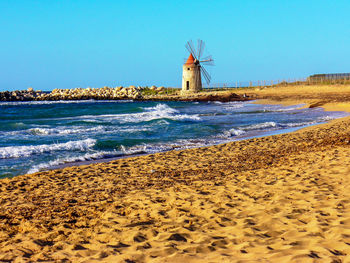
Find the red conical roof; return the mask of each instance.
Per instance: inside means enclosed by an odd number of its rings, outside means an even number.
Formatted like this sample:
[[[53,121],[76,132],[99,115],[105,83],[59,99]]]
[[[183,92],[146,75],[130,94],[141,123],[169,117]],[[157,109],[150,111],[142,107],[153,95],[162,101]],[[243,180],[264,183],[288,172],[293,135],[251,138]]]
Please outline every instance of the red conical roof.
[[[191,52],[186,63],[184,64],[188,65],[193,64],[195,60],[192,54]]]

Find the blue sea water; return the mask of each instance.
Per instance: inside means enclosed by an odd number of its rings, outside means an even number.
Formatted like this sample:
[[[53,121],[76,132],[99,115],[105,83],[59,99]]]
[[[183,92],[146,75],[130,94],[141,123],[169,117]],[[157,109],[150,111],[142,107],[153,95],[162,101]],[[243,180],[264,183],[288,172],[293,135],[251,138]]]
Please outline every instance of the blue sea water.
[[[142,153],[152,153],[169,150],[205,146],[277,132],[289,131],[290,129],[319,123],[348,115],[343,112],[325,112],[322,108],[302,109],[298,106],[285,107],[278,105],[261,105],[248,102],[166,102],[106,101],[92,101],[22,102],[0,102],[0,177],[8,177],[45,170],[68,163],[74,163],[91,160],[96,160]]]

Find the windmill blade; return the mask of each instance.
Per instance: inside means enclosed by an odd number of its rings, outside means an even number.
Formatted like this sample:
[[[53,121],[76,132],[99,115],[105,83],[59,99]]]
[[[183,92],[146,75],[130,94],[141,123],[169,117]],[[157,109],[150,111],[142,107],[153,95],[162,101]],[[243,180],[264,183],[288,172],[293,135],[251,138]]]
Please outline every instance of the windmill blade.
[[[209,66],[214,66],[214,60],[213,60],[211,55],[208,56],[201,60],[199,62]]]
[[[211,77],[210,75],[202,65],[201,67],[201,71],[203,75],[203,76],[205,79],[208,85],[209,85],[210,81],[211,81]]]
[[[203,41],[199,39],[198,40],[198,49],[197,47],[198,55],[198,59],[199,61],[203,53],[205,46],[205,45],[204,41]]]
[[[202,59],[202,61],[211,60],[213,61],[213,59],[211,55],[210,55],[206,56],[206,57]]]
[[[196,60],[197,58],[197,53],[194,45],[191,39],[189,42],[189,47],[190,45],[192,52],[193,50],[193,54],[192,54],[195,58]]]
[[[193,55],[195,59],[197,59],[194,47],[193,46],[192,40],[191,40],[187,42],[185,46],[189,52]]]
[[[201,64],[208,66],[215,66],[214,60],[210,60],[206,61],[200,61]]]

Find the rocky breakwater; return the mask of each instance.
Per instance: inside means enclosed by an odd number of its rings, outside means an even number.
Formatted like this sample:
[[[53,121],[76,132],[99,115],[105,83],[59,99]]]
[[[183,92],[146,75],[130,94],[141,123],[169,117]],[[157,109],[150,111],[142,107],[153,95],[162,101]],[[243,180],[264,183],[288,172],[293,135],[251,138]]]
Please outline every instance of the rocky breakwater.
[[[123,87],[122,86],[113,88],[106,86],[102,88],[89,88],[59,89],[55,89],[50,92],[35,91],[32,87],[26,90],[18,91],[10,91],[0,92],[0,101],[37,101],[80,100],[140,100],[163,101],[219,101],[223,102],[234,101],[244,101],[254,99],[250,96],[236,94],[231,91],[205,91],[197,93],[189,94],[185,96],[180,95],[180,89],[172,88],[158,87],[154,86],[148,87],[135,86]]]
[[[28,101],[39,100],[43,100],[46,98],[47,94],[41,91],[34,91],[34,89],[33,88],[29,88],[26,90],[22,90],[10,91],[0,92],[0,101]]]
[[[108,87],[98,88],[89,88],[59,89],[55,89],[51,92],[34,91],[33,87],[26,90],[14,91],[10,91],[0,92],[0,101],[24,101],[63,100],[86,100],[90,99],[101,100],[110,100],[133,99],[143,99],[143,92],[150,88],[144,87],[137,87],[133,86],[125,87],[120,86],[115,88]]]
[[[115,88],[108,87],[98,88],[88,88],[84,89],[80,88],[70,89],[54,89],[49,95],[48,100],[83,100],[87,99],[106,100],[130,99],[142,99],[142,90],[146,89],[143,87],[137,87],[133,86],[125,87],[120,86]]]

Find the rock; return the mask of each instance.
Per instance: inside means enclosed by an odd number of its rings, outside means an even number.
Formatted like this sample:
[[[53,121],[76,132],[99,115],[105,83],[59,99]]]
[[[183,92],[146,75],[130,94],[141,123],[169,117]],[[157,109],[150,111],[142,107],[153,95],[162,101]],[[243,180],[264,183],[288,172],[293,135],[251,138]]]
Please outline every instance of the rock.
[[[186,101],[199,101],[197,102],[204,101],[202,102],[211,101],[218,101],[222,102],[237,101],[245,101],[250,99],[247,96],[245,97],[242,96],[234,93],[229,93],[231,94],[224,94],[220,95],[218,94],[202,95],[204,96],[199,95],[191,98],[185,98],[181,100]]]
[[[35,90],[31,87],[28,87],[27,91],[29,92],[33,92]]]

